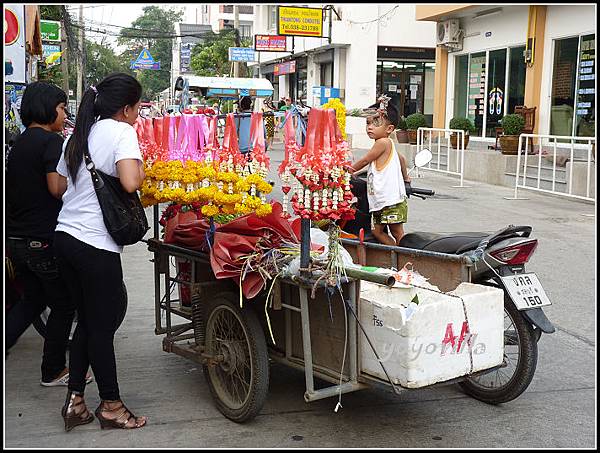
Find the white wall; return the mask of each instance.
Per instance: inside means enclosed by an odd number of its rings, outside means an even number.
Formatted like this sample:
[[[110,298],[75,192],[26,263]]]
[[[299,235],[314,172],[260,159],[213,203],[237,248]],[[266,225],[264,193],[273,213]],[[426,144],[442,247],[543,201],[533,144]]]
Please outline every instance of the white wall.
[[[394,11],[386,16],[380,23],[378,29],[378,45],[383,46],[426,47],[435,47],[436,43],[436,24],[432,22],[416,21],[416,4],[381,4],[378,6],[379,16],[383,15],[397,7]]]
[[[540,134],[549,134],[550,126],[551,93],[552,85],[552,71],[554,59],[554,40],[581,35],[596,33],[596,10],[595,5],[555,5],[547,7],[546,23],[544,45],[544,68],[541,87],[540,100],[541,105],[538,108],[540,112],[540,122],[538,130]]]

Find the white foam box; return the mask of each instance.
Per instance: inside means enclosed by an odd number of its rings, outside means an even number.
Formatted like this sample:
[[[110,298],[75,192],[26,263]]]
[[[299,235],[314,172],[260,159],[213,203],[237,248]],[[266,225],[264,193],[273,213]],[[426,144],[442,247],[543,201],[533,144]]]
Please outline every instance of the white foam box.
[[[497,288],[463,282],[453,291],[447,294],[439,294],[436,287],[425,284],[432,289],[387,287],[362,281],[361,285],[360,318],[362,325],[394,384],[409,388],[419,388],[497,366],[502,363],[504,350],[504,292]],[[360,351],[362,372],[384,380],[388,380],[368,341],[361,332]],[[407,319],[404,311],[416,293],[419,303],[414,313]]]

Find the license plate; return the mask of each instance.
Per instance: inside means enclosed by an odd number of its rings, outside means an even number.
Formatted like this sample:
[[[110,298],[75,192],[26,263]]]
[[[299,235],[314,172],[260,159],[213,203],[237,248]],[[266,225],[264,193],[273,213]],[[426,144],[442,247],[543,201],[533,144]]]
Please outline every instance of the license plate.
[[[551,305],[550,301],[537,277],[534,273],[526,273],[502,277],[502,280],[509,294],[516,306],[518,310],[523,310]]]

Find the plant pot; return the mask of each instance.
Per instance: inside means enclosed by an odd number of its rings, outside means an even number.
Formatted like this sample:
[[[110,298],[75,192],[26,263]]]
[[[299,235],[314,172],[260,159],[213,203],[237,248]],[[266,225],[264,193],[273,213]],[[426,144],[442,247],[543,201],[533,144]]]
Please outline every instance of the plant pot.
[[[408,142],[411,144],[417,144],[417,130],[408,130],[407,132],[408,138]]]
[[[409,131],[398,129],[400,130],[396,130],[396,136],[398,143],[409,143],[408,132]]]
[[[453,149],[459,149],[460,142],[462,141],[459,137],[457,133],[452,133],[450,136],[450,142]],[[465,134],[464,139],[464,148],[467,149],[469,141],[469,134]]]
[[[518,153],[519,137],[518,135],[501,135],[499,139],[502,154],[506,154],[515,155]]]

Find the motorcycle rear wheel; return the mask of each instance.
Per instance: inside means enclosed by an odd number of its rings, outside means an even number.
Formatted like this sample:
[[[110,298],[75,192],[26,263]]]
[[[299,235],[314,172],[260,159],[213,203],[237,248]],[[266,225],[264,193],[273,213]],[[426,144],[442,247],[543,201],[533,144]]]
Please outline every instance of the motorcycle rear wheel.
[[[504,359],[502,367],[487,373],[467,378],[459,384],[467,394],[481,401],[492,404],[499,404],[513,400],[523,393],[531,383],[536,369],[538,353],[536,335],[532,326],[519,312],[506,292],[505,294],[504,305],[505,323],[504,338],[505,342]]]

